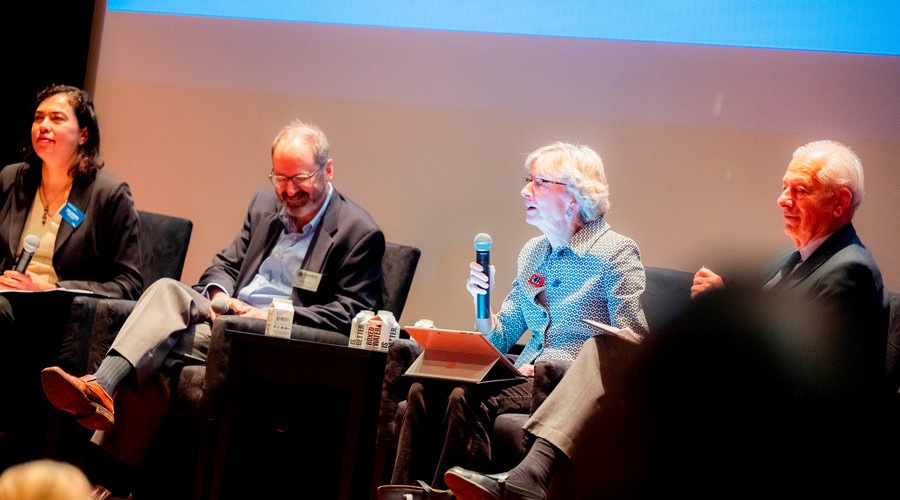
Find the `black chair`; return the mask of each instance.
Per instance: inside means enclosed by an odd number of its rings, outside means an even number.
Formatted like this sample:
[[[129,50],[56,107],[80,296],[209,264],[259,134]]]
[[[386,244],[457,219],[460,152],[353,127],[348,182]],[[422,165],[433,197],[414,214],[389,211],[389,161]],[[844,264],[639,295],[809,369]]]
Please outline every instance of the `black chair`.
[[[74,346],[73,363],[65,368],[70,369],[70,373],[81,375],[96,370],[122,324],[133,308],[135,301],[81,296],[73,300],[64,336]],[[138,211],[141,228],[141,241],[142,257],[141,270],[145,287],[163,277],[180,280],[191,236],[193,224],[189,219],[143,211]]]
[[[141,240],[142,254],[142,272],[145,288],[160,278],[171,278],[180,281],[193,227],[192,221],[183,218],[142,211],[138,211],[142,232]]]
[[[73,375],[81,375],[95,371],[109,348],[124,319],[133,307],[135,301],[119,299],[106,299],[93,296],[77,296],[71,302],[61,341],[59,365]],[[141,226],[141,244],[142,254],[141,271],[145,286],[163,276],[180,280],[192,231],[192,222],[187,219],[138,210],[138,216]],[[70,419],[59,419],[59,412],[54,410],[50,413],[43,455],[76,462],[80,461],[84,448],[84,430]]]
[[[887,336],[886,361],[886,371],[887,375],[888,389],[895,397],[899,406],[900,404],[900,292],[886,292],[889,309],[889,323]]]

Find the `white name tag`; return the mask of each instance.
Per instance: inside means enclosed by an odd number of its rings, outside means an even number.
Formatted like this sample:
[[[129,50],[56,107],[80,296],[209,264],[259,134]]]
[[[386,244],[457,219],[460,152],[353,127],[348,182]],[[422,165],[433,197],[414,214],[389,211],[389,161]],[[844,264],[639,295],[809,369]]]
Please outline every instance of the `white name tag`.
[[[294,279],[292,285],[294,287],[309,291],[316,292],[319,286],[322,277],[321,273],[305,270],[300,270],[298,274]]]

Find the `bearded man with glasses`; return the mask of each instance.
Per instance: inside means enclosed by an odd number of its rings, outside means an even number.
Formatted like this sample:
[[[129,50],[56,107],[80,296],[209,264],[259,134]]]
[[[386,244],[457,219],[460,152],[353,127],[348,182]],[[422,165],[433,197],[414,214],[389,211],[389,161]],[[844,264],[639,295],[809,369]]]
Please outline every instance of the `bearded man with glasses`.
[[[47,397],[55,407],[74,414],[80,424],[96,431],[91,440],[106,451],[97,453],[105,487],[110,486],[115,497],[127,498],[130,485],[124,483],[141,458],[168,403],[152,397],[160,383],[167,384],[170,371],[161,368],[180,363],[206,363],[212,323],[220,313],[213,310],[212,301],[223,296],[235,315],[266,319],[265,310],[275,297],[291,297],[294,307],[294,323],[348,334],[352,318],[361,310],[377,310],[381,304],[381,263],[385,246],[383,234],[368,212],[332,188],[333,166],[326,135],[315,125],[294,121],[279,133],[272,144],[272,169],[269,177],[275,189],[260,190],[251,202],[242,229],[229,246],[214,257],[213,262],[193,288],[172,279],[158,280],[142,295],[95,374],[76,378],[55,367],[43,369],[42,380]],[[116,422],[117,411],[141,422]]]

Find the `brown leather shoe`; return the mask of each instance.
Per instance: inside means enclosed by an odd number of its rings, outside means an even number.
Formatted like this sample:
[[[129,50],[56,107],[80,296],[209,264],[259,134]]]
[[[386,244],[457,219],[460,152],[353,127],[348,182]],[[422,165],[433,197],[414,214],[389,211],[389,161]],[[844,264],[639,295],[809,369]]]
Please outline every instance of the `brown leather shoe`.
[[[44,369],[41,374],[43,387],[48,400],[57,408],[74,414],[80,424],[90,429],[107,431],[114,428],[114,409],[112,400],[93,375],[86,375],[80,378],[73,377],[58,367],[50,367]]]
[[[110,491],[106,488],[102,486],[98,485],[93,488],[91,495],[91,500],[132,500],[133,496],[130,494],[126,497],[114,497]]]

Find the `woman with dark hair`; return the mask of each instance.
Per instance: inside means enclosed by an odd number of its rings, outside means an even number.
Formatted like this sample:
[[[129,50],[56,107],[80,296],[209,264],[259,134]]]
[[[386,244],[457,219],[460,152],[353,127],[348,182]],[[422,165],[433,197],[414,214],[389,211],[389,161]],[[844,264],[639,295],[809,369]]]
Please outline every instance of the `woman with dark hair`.
[[[81,347],[63,332],[74,294],[50,292],[56,289],[89,291],[106,297],[136,299],[142,291],[141,256],[139,244],[140,227],[128,185],[103,171],[99,155],[99,130],[91,96],[76,87],[53,85],[42,90],[35,100],[30,142],[24,149],[24,162],[8,165],[0,171],[0,340],[0,377],[10,382],[9,396],[31,408],[41,408],[43,395],[37,373],[43,365],[58,364],[83,372],[85,355]],[[47,430],[45,416],[39,412],[1,412],[0,432],[6,435],[0,462],[9,460],[13,463],[40,456]],[[27,239],[30,246],[38,245],[24,271],[18,265]]]
[[[100,170],[104,166],[99,157],[100,133],[91,97],[80,88],[54,85],[43,89],[37,96],[31,131],[31,145],[25,150],[25,162],[9,165],[0,172],[0,260],[4,272],[0,279],[0,290],[40,291],[61,288],[86,290],[114,298],[137,298],[143,285],[140,270],[139,225],[128,185]],[[33,234],[40,243],[24,273],[13,269],[23,249],[25,238]],[[10,318],[9,302],[0,296],[0,314]]]
[[[25,148],[24,162],[6,166],[0,173],[0,270],[0,290],[39,292],[58,288],[84,290],[114,298],[138,298],[143,285],[140,272],[139,223],[128,185],[101,170],[103,164],[99,157],[99,129],[91,97],[82,90],[72,86],[52,85],[40,91],[35,101],[30,145]],[[0,293],[0,325],[7,326],[14,323],[12,294]],[[40,242],[24,272],[14,270],[27,238]]]

